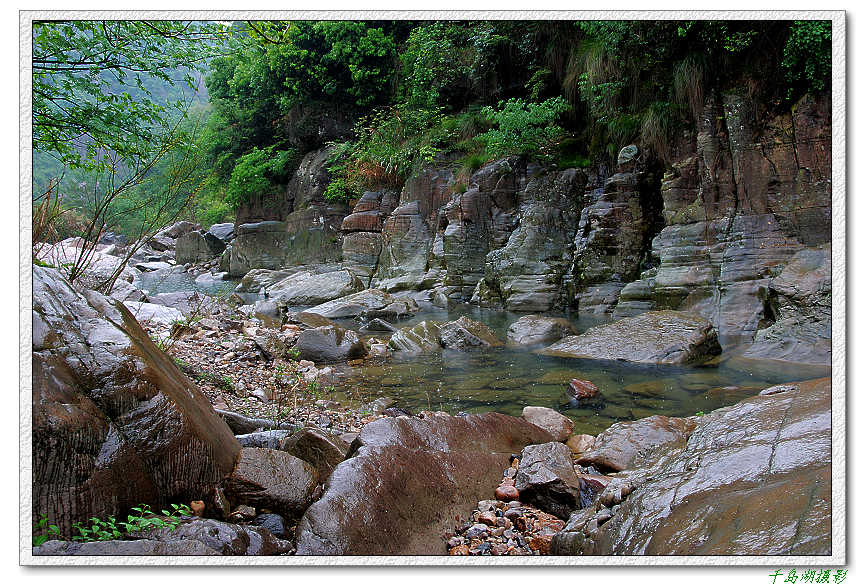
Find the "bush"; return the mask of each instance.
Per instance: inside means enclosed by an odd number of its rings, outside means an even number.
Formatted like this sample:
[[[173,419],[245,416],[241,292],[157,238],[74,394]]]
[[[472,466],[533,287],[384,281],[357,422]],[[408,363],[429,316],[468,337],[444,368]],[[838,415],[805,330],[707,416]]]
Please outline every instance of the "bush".
[[[542,159],[549,159],[556,144],[564,135],[564,131],[556,122],[559,115],[569,109],[567,102],[561,97],[554,97],[539,103],[529,103],[521,99],[515,98],[499,103],[499,108],[486,107],[481,111],[498,126],[476,137],[484,144],[491,159],[511,155],[524,155]]]
[[[297,154],[293,149],[278,151],[274,151],[274,146],[261,149],[255,147],[248,153],[240,157],[235,165],[230,177],[226,192],[226,202],[234,209],[248,202],[254,197],[262,197],[272,194],[280,184],[287,182],[288,177],[295,169],[297,165]]]
[[[791,99],[797,87],[801,87],[805,91],[815,92],[822,91],[828,87],[831,73],[831,21],[795,21],[791,27],[790,33],[784,51],[782,66],[786,73],[787,80],[793,86],[788,89],[787,99]]]

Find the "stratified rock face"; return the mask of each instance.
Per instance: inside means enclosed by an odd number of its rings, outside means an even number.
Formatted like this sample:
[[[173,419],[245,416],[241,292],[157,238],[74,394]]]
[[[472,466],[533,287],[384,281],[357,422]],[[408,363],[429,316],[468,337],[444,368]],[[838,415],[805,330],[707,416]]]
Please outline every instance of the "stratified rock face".
[[[44,514],[68,534],[73,523],[94,516],[105,518],[143,502],[158,506],[207,498],[214,487],[232,470],[240,447],[227,425],[216,414],[205,396],[150,339],[124,306],[110,298],[88,291],[81,293],[72,289],[55,270],[33,267],[33,515]]]
[[[554,318],[535,315],[528,315],[522,317],[508,327],[507,334],[508,342],[520,345],[532,345],[555,342],[566,336],[577,334],[576,328],[565,318]]]
[[[423,418],[403,417],[380,419],[365,426],[353,445],[354,454],[335,468],[323,497],[309,508],[298,524],[298,555],[443,555],[447,553],[442,533],[453,530],[458,518],[473,508],[480,499],[487,498],[501,479],[501,471],[508,467],[509,457],[527,445],[552,441],[549,434],[523,420],[496,413],[463,417],[429,414]]]
[[[178,263],[182,264],[189,263],[196,263],[208,261],[218,256],[224,251],[226,246],[225,242],[212,233],[199,230],[186,233],[177,239],[175,256]]]
[[[416,288],[423,280],[427,270],[428,258],[433,242],[433,235],[421,213],[420,202],[411,201],[396,208],[384,223],[381,236],[382,247],[378,262],[378,267],[372,282],[373,286],[391,291]]]
[[[274,284],[268,289],[269,297],[274,300],[279,300],[290,306],[302,306],[317,305],[361,291],[364,287],[362,282],[348,270],[341,270],[318,274],[302,271]]]
[[[785,267],[779,276],[772,280],[768,292],[769,307],[776,321],[770,326],[757,332],[753,344],[744,355],[748,357],[765,357],[781,360],[827,365],[831,363],[831,257],[829,245],[814,249],[808,248],[797,253]]]
[[[621,297],[625,307],[616,315],[627,315],[651,307],[677,309],[699,313],[716,324],[720,336],[752,341],[757,331],[765,329],[778,319],[767,296],[772,281],[804,246],[817,247],[831,240],[831,180],[830,108],[825,96],[816,100],[806,96],[787,113],[771,117],[754,112],[745,98],[733,94],[707,100],[696,136],[682,148],[682,155],[663,179],[661,188],[666,226],[652,242],[652,253],[660,262],[656,276]],[[776,336],[770,343],[761,343],[761,356],[785,358],[804,354],[791,339],[782,344]],[[822,335],[809,325],[793,337],[812,345]],[[796,316],[805,323],[813,321],[813,312],[800,306]],[[816,350],[818,356],[827,357],[824,351]]]
[[[329,325],[306,330],[299,334],[295,347],[300,352],[300,358],[317,362],[333,362],[363,357],[368,353],[368,349],[356,332],[334,325]]]
[[[673,364],[699,363],[721,353],[716,330],[708,320],[686,313],[670,311],[648,312],[648,313],[591,328],[581,335],[568,337],[555,344],[537,352],[541,354],[565,357],[628,361],[642,363]]]
[[[583,193],[588,179],[581,170],[569,169],[559,173],[548,173],[530,180],[524,190],[517,193],[517,213],[507,214],[506,222],[494,215],[494,247],[497,234],[507,232],[509,222],[518,221],[518,225],[510,234],[505,245],[492,251],[486,257],[484,284],[497,293],[506,309],[517,311],[546,311],[563,303],[562,279],[570,263],[570,255],[566,252],[573,238],[583,201]]]
[[[313,492],[318,482],[318,474],[312,465],[286,452],[264,448],[242,448],[235,468],[227,480],[225,491],[232,503],[242,503],[258,508],[266,508],[287,516],[299,516],[311,502]]]
[[[792,384],[787,391],[752,398],[695,419],[696,428],[684,446],[659,448],[654,458],[646,458],[642,466],[626,474],[635,488],[612,517],[583,546],[583,552],[599,555],[826,555],[831,553],[831,382],[827,379]]]
[[[365,192],[355,206],[351,214],[345,217],[341,226],[343,237],[343,266],[368,281],[377,268],[382,245],[381,233],[385,219],[394,210],[399,200],[398,193],[387,190],[372,192]]]
[[[286,266],[286,252],[288,247],[289,239],[285,222],[272,220],[253,223],[237,224],[235,230],[235,238],[232,244],[229,265],[229,275],[234,276],[242,276],[254,268],[261,268],[275,270]]]
[[[611,311],[617,302],[619,292],[627,282],[637,278],[652,234],[663,224],[659,216],[660,208],[652,173],[645,171],[622,171],[608,178],[601,189],[591,191],[586,194],[588,201],[581,214],[573,242],[574,250],[572,273],[576,290],[575,302],[581,313],[603,313]]]

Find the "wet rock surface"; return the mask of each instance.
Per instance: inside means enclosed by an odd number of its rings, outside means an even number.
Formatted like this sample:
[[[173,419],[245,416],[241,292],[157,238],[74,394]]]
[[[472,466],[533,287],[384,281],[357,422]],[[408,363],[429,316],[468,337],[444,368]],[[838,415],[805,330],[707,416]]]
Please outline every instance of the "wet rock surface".
[[[272,510],[289,517],[301,514],[311,502],[314,489],[319,482],[318,474],[313,466],[294,456],[282,451],[263,448],[242,448],[235,468],[227,479],[225,491],[231,502],[238,502]]]
[[[443,347],[451,349],[464,349],[483,346],[490,347],[502,346],[503,344],[487,326],[463,315],[457,320],[441,325],[439,332],[439,341]]]
[[[361,340],[356,332],[334,325],[329,325],[305,330],[299,334],[295,347],[301,359],[310,360],[316,362],[335,362],[364,357],[369,351],[365,343]]]
[[[566,441],[573,431],[574,425],[572,420],[558,412],[550,408],[535,406],[526,406],[522,412],[522,417],[527,421],[549,432],[555,441],[562,442]]]
[[[507,339],[509,343],[527,346],[554,342],[571,335],[576,335],[577,331],[567,319],[547,317],[536,315],[530,315],[522,317],[507,328]]]
[[[625,318],[616,322],[591,328],[581,335],[567,337],[559,342],[537,352],[541,354],[566,357],[611,360],[621,360],[641,363],[674,364],[699,363],[721,353],[716,330],[709,321],[694,315],[671,311],[647,312],[635,317]]]
[[[581,508],[581,483],[575,471],[570,449],[562,443],[553,442],[544,444],[528,446],[521,452],[519,470],[516,475],[514,485],[518,492],[520,499],[562,519],[566,519],[575,510]]]
[[[535,426],[515,418],[495,413],[457,417],[426,413],[424,418],[400,417],[379,420],[364,427],[354,443],[351,456],[335,468],[323,496],[307,510],[298,527],[298,555],[371,555],[395,553],[428,555],[447,553],[442,534],[453,530],[457,516],[463,514],[492,489],[501,477],[501,471],[508,466],[510,455],[529,444],[549,441],[549,435]]]
[[[240,447],[229,428],[216,414],[207,398],[154,343],[123,304],[94,292],[73,290],[54,269],[33,267],[33,319],[44,326],[45,334],[34,337],[33,373],[33,507],[68,534],[73,523],[94,516],[105,518],[143,502],[164,504],[204,498],[232,468]]]
[[[566,555],[825,555],[831,551],[831,423],[830,408],[831,386],[828,378],[798,383],[771,394],[754,397],[690,420],[695,426],[686,443],[679,442],[661,447],[605,488],[594,509],[571,518],[564,532],[554,539],[552,551]]]

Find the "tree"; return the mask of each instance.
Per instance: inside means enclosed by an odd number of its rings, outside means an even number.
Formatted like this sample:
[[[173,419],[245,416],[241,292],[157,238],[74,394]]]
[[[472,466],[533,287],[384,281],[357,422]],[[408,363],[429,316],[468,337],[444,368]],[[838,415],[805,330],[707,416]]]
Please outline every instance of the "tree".
[[[36,22],[33,26],[33,149],[39,151],[51,152],[69,167],[102,168],[109,162],[104,155],[110,151],[123,160],[146,157],[159,149],[160,136],[170,131],[172,110],[182,112],[186,105],[181,99],[168,105],[155,98],[153,92],[154,81],[172,85],[182,83],[194,91],[199,83],[192,73],[218,53],[227,36],[227,29],[222,24],[169,21],[69,21],[65,22]],[[173,79],[170,74],[183,70],[182,79]]]

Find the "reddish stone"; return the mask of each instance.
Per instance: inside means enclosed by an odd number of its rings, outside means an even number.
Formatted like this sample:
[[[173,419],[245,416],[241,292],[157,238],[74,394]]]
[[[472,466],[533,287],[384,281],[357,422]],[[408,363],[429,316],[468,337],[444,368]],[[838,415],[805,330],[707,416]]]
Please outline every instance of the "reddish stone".
[[[481,513],[478,518],[478,522],[486,525],[491,527],[495,527],[497,523],[497,517],[493,512],[487,511],[488,512]]]
[[[505,544],[497,544],[492,546],[491,551],[491,555],[505,555],[508,551],[508,546]]]
[[[596,493],[599,493],[603,491],[612,479],[608,476],[587,474],[578,474],[577,476],[584,482],[588,484],[591,489]]]
[[[514,478],[508,477],[506,477],[501,480],[500,486],[515,486],[515,482]]]
[[[586,380],[576,379],[571,379],[568,390],[568,394],[577,400],[588,399],[596,396],[599,392],[598,387],[591,382]]]
[[[367,212],[353,213],[344,218],[341,227],[342,232],[354,232],[358,231],[375,232],[380,232],[382,229],[382,215],[377,211],[365,211]]]
[[[500,485],[495,492],[495,496],[497,499],[506,501],[517,500],[519,499],[519,494],[517,490],[514,486],[506,485]]]
[[[545,535],[543,536],[536,536],[530,539],[528,543],[529,547],[533,550],[538,551],[542,555],[548,555],[553,535]]]
[[[448,554],[454,556],[457,555],[469,555],[469,548],[467,545],[463,544],[450,549]]]
[[[202,516],[205,508],[204,502],[200,500],[195,500],[190,502],[190,508],[195,516],[200,517]]]

